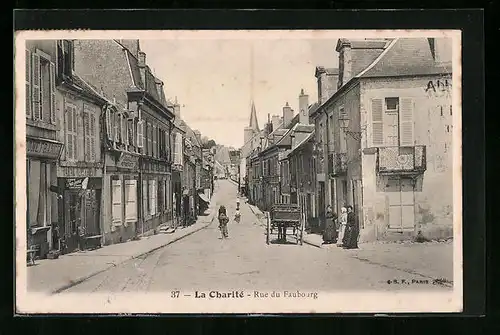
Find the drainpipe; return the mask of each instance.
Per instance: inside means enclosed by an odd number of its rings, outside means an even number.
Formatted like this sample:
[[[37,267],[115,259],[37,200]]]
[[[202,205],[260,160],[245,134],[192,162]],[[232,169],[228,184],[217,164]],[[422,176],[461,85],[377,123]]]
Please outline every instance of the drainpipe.
[[[104,195],[105,188],[104,188],[106,177],[106,150],[105,146],[101,145],[101,155],[102,160],[103,164],[103,171],[101,187],[101,220],[100,225],[101,235],[101,246],[104,246],[105,242],[105,231],[104,227],[105,223],[105,210],[106,212],[105,201],[106,197]],[[106,111],[101,115],[103,116],[101,124],[101,129],[105,130],[101,132],[101,144],[106,140],[107,133],[106,122],[106,115],[107,109],[103,109]],[[105,103],[105,108],[107,105]]]

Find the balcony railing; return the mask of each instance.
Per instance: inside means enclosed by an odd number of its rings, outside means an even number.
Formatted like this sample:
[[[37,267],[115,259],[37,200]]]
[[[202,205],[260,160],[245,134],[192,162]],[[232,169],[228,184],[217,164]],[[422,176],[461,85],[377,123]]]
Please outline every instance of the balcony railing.
[[[376,165],[377,173],[382,174],[418,174],[423,173],[426,169],[426,147],[422,145],[418,146],[392,147],[383,147],[377,148],[377,156]]]
[[[330,153],[328,156],[328,172],[331,177],[341,176],[346,174],[347,172],[347,153]]]

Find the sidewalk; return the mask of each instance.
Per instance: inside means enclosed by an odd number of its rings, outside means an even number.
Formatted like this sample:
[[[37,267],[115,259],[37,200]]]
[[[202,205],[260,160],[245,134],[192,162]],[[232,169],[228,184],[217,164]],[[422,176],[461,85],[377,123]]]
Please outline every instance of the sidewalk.
[[[215,201],[212,201],[207,211],[208,215],[199,217],[196,223],[186,228],[177,228],[174,232],[168,233],[162,233],[145,237],[139,240],[105,246],[97,250],[78,252],[61,256],[58,259],[52,260],[45,259],[36,261],[36,265],[27,268],[27,287],[29,291],[45,292],[53,294],[57,293],[82,282],[87,279],[129,260],[143,256],[192,234],[210,225],[216,212],[215,207]]]
[[[451,283],[453,280],[453,245],[452,240],[444,242],[434,242],[416,243],[411,241],[384,243],[380,241],[378,242],[364,243],[359,244],[359,249],[349,250],[345,250],[334,245],[323,245],[322,236],[317,234],[310,234],[304,233],[303,243],[319,248],[328,249],[329,251],[342,253],[358,260],[390,268],[397,269],[410,273],[416,274],[435,279],[445,279]],[[264,227],[266,223],[265,215],[258,207],[248,204],[254,214],[261,223]]]

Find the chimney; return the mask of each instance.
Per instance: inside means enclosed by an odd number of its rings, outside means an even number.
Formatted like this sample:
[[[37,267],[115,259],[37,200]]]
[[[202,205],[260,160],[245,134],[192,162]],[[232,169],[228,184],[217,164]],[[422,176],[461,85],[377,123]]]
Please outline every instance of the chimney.
[[[339,70],[335,68],[331,68],[327,69],[319,65],[316,69],[315,77],[317,78],[318,92],[318,100],[319,104],[322,104],[328,100],[337,90],[337,86],[339,75]]]
[[[180,109],[180,105],[178,104],[177,97],[175,97],[174,107],[174,111],[175,117],[179,119],[181,118]]]
[[[138,66],[143,67],[147,66],[146,65],[146,53],[142,51],[139,51],[138,54]]]
[[[286,104],[283,108],[283,121],[284,127],[288,126],[291,121],[293,118],[293,112],[291,108],[288,103],[287,101]]]
[[[351,79],[352,75],[352,52],[351,48],[352,46],[350,41],[346,39],[339,39],[335,50],[339,53],[339,75],[338,88],[342,87],[346,83]]]
[[[273,129],[274,130],[278,129],[280,126],[281,121],[281,117],[278,115],[274,115],[271,117],[271,121]]]
[[[304,89],[301,89],[301,91],[299,97],[299,114],[300,112],[299,119],[299,123],[304,124],[309,124],[309,96],[304,93]]]

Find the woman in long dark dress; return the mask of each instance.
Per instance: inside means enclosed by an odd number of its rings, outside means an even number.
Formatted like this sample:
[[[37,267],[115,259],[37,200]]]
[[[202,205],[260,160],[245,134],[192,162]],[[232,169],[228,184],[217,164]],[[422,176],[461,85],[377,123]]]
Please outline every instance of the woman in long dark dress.
[[[343,246],[343,248],[348,249],[356,249],[358,248],[358,244],[359,228],[355,221],[355,218],[352,206],[348,206],[347,209],[348,213],[347,214],[347,222],[346,233],[344,237]]]
[[[323,235],[323,244],[329,244],[336,243],[337,236],[336,229],[336,218],[337,220],[336,214],[332,212],[331,206],[328,206],[327,209],[326,216],[325,227]]]

